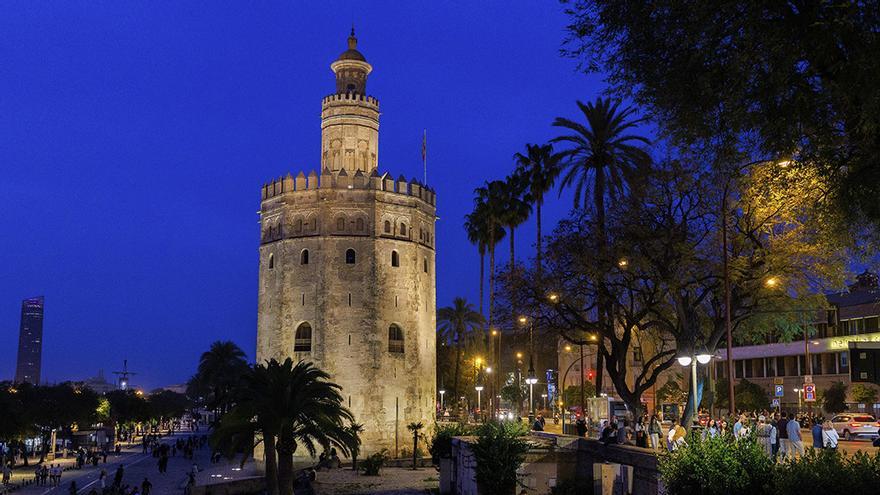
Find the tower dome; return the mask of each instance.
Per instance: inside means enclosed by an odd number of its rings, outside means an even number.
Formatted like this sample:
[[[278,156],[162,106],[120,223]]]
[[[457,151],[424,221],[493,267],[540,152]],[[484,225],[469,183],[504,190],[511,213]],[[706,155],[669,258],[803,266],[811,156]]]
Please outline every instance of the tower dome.
[[[355,60],[359,61],[366,62],[364,55],[356,49],[357,45],[357,39],[355,35],[354,27],[352,27],[351,33],[348,39],[348,49],[341,54],[340,55],[337,60]]]
[[[336,75],[337,82],[336,89],[336,94],[353,94],[366,95],[366,83],[367,77],[372,70],[372,66],[366,62],[366,58],[357,48],[357,40],[353,26],[348,41],[348,49],[341,54],[331,65],[331,69]]]

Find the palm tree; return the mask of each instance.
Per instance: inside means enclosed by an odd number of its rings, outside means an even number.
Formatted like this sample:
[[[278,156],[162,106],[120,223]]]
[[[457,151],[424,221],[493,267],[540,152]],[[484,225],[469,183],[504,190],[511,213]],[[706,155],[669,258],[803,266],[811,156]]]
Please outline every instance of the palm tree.
[[[479,308],[479,313],[484,316],[484,309],[483,304],[484,300],[485,272],[485,257],[490,240],[489,229],[487,221],[485,217],[485,208],[475,207],[474,211],[465,217],[465,229],[467,233],[469,241],[477,246],[480,257]],[[504,230],[500,225],[496,225],[494,232],[495,238],[502,239],[505,234]]]
[[[348,427],[348,431],[352,438],[352,443],[350,447],[352,462],[352,470],[357,472],[357,459],[360,449],[361,442],[360,435],[364,430],[364,425],[359,423],[352,422]]]
[[[208,350],[201,355],[196,375],[194,381],[198,384],[197,388],[209,392],[208,408],[217,409],[222,413],[228,412],[230,404],[230,393],[236,386],[240,378],[248,369],[245,352],[232,341],[214,341]]]
[[[503,183],[502,196],[503,213],[501,217],[502,222],[509,232],[510,254],[510,263],[509,268],[512,273],[515,263],[515,229],[520,225],[526,221],[531,213],[531,205],[525,196],[527,185],[522,177],[514,173],[506,178]]]
[[[620,108],[620,102],[599,98],[595,102],[585,104],[580,101],[576,102],[586,121],[586,125],[566,118],[557,117],[552,125],[568,130],[572,133],[554,138],[552,142],[568,143],[570,147],[559,152],[556,157],[565,163],[566,170],[561,183],[562,187],[574,186],[575,190],[574,207],[581,207],[581,197],[586,201],[587,191],[591,189],[597,234],[598,258],[600,263],[607,264],[606,209],[605,205],[606,195],[612,202],[639,182],[645,174],[651,158],[641,146],[651,144],[647,138],[633,133],[636,127],[646,121],[646,117],[634,118],[637,109],[632,107]],[[596,394],[601,393],[603,372],[602,368],[603,354],[597,351]],[[598,318],[600,325],[611,318],[611,310],[603,300],[598,302]]]
[[[413,449],[413,460],[412,469],[416,471],[417,465],[418,440],[420,435],[420,431],[424,428],[424,424],[421,422],[412,422],[407,425],[407,429],[413,433],[414,448]]]
[[[486,245],[489,255],[489,299],[487,323],[488,327],[492,327],[493,317],[495,286],[495,250],[497,245],[502,239],[504,235],[503,229],[506,203],[505,182],[497,180],[486,183],[483,187],[475,188],[475,210],[482,219],[486,232],[487,241]]]
[[[235,397],[236,402],[228,414],[224,416],[211,438],[213,446],[228,453],[243,449],[247,457],[256,445],[248,439],[261,434],[265,450],[267,490],[270,495],[293,495],[293,455],[301,445],[312,456],[321,448],[337,447],[343,455],[349,455],[352,446],[356,441],[350,426],[345,424],[353,421],[353,416],[344,406],[339,386],[328,381],[329,375],[307,362],[302,361],[295,364],[289,357],[282,364],[273,359],[262,365],[257,365],[244,377]]]
[[[474,310],[473,306],[463,298],[457,297],[452,301],[454,305],[440,308],[437,315],[440,332],[447,341],[456,345],[456,359],[453,386],[453,397],[457,400],[459,396],[459,391],[461,360],[462,351],[466,343],[473,341],[478,329],[483,325],[485,321],[482,315]]]
[[[537,233],[536,238],[536,267],[539,279],[542,271],[542,211],[544,196],[553,186],[560,172],[559,158],[553,154],[552,144],[539,145],[535,144],[526,144],[526,154],[517,153],[513,156],[517,164],[516,174],[519,175],[526,187],[527,199],[535,204],[535,208]]]

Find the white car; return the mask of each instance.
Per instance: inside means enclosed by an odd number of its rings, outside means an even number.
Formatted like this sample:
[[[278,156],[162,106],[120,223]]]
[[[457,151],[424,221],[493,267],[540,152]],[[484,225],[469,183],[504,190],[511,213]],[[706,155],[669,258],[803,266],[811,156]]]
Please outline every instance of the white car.
[[[880,429],[880,423],[873,416],[863,413],[842,413],[835,416],[831,421],[834,428],[843,439],[848,440],[859,438],[876,438]]]

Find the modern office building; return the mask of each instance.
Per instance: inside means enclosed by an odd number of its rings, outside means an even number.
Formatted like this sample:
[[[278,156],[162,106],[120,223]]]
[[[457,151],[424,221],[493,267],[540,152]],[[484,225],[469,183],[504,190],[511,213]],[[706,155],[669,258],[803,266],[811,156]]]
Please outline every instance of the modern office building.
[[[804,311],[803,317],[808,323],[809,331],[806,336],[789,342],[771,341],[765,344],[735,346],[733,350],[735,381],[746,379],[762,386],[767,391],[768,397],[775,398],[776,385],[782,385],[784,394],[779,400],[781,407],[794,409],[804,402],[802,391],[806,382],[811,380],[819,394],[834,382],[843,382],[850,386],[850,376],[848,343],[853,342],[880,342],[880,290],[876,274],[866,272],[857,277],[857,282],[846,291],[827,295],[828,307],[814,311]],[[722,358],[714,367],[717,379],[726,377],[726,350],[722,348],[718,351]],[[880,404],[862,404],[852,403],[851,407],[880,413]]]
[[[41,373],[41,360],[43,333],[44,298],[41,296],[25,299],[22,303],[18,352],[15,379],[15,383],[30,383],[36,385],[40,383]]]

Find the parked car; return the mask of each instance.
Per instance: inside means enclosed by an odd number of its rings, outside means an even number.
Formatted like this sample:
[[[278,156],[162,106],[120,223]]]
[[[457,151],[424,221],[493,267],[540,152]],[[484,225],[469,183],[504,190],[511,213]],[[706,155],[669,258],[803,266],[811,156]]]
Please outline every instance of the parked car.
[[[863,413],[842,413],[835,416],[831,421],[834,428],[843,439],[848,440],[859,438],[876,438],[880,429],[880,423],[873,416]]]

